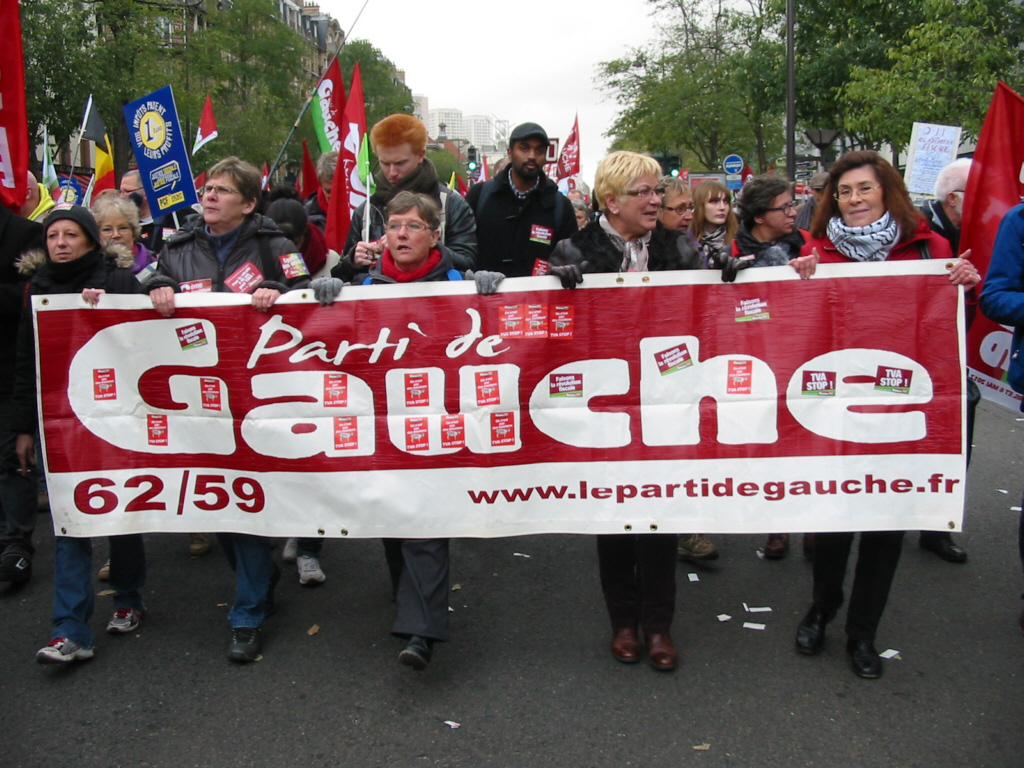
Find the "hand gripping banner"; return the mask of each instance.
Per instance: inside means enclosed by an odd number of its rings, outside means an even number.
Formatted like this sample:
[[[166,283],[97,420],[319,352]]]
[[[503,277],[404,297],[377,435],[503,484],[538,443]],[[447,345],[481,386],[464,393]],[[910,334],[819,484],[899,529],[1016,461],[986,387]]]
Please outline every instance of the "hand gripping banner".
[[[960,289],[951,285],[941,262],[820,266],[816,277],[801,282],[788,267],[747,270],[732,284],[721,284],[717,272],[588,275],[579,290],[560,290],[551,276],[506,280],[499,294],[479,297],[472,282],[346,287],[337,304],[321,308],[307,291],[287,294],[266,315],[252,310],[243,295],[179,294],[176,316],[164,320],[143,297],[103,296],[99,308],[87,308],[78,296],[34,298],[45,460],[55,529],[60,535],[85,536],[162,531],[240,531],[271,536],[374,537],[503,536],[536,533],[688,532],[726,533],[903,529],[960,530],[964,495],[964,316]]]

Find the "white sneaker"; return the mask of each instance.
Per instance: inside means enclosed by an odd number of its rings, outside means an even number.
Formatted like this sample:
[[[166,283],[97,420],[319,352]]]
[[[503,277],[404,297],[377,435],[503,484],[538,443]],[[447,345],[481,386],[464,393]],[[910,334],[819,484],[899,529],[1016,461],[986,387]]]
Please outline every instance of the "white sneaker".
[[[131,632],[138,628],[142,617],[142,612],[138,610],[130,608],[118,608],[114,613],[108,624],[106,629],[109,634],[126,634]]]
[[[296,562],[297,558],[297,554],[298,542],[297,538],[288,538],[282,550],[282,558],[284,561],[289,563]]]
[[[91,659],[94,655],[93,648],[82,648],[68,638],[60,637],[52,639],[49,644],[38,651],[36,655],[37,662],[41,664],[60,664]]]
[[[301,585],[315,586],[324,582],[326,577],[321,568],[318,559],[312,556],[302,555],[297,558],[297,568]]]

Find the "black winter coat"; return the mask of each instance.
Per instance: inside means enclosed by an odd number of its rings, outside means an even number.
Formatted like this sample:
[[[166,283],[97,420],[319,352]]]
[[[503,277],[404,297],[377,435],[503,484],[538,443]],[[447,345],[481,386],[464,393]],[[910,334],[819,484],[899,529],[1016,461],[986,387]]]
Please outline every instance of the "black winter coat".
[[[147,293],[159,287],[171,287],[178,293],[182,285],[198,281],[211,280],[210,292],[234,292],[225,281],[234,273],[248,263],[257,270],[262,279],[258,279],[244,292],[251,293],[260,288],[274,289],[283,293],[294,288],[303,288],[309,285],[309,273],[288,277],[284,269],[293,262],[279,258],[297,252],[297,247],[283,235],[274,222],[259,214],[251,214],[243,224],[233,247],[223,265],[218,262],[214,246],[205,230],[205,223],[199,218],[168,239],[158,261],[156,273],[145,284],[144,289]]]
[[[478,248],[477,267],[482,270],[500,271],[510,278],[533,275],[535,261],[547,261],[557,244],[579,231],[571,202],[559,192],[557,185],[541,173],[539,186],[522,201],[513,193],[508,173],[502,172],[493,180],[470,187],[466,200],[476,216]]]
[[[43,248],[43,228],[41,224],[19,216],[0,206],[0,401],[9,399],[13,386],[19,322],[22,314],[26,284],[26,278],[19,273],[16,263],[20,256],[27,251]]]
[[[599,222],[593,222],[567,240],[560,241],[550,259],[550,264],[554,266],[587,262],[586,273],[617,273],[621,271],[623,255],[602,228]],[[692,240],[684,231],[666,229],[659,223],[653,232],[648,245],[648,271],[686,270],[703,268],[702,260]]]

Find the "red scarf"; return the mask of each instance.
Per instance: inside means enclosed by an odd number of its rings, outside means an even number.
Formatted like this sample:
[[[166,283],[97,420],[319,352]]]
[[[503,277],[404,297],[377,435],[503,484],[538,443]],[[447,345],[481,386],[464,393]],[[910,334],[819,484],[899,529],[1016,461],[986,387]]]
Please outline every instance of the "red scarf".
[[[441,261],[442,255],[439,249],[433,247],[424,263],[414,271],[408,272],[400,270],[395,263],[389,250],[385,250],[380,260],[380,269],[382,274],[398,283],[415,282],[429,274]]]
[[[307,242],[303,254],[304,261],[311,276],[318,272],[326,263],[328,250],[325,237],[318,227],[312,223],[307,226]]]
[[[319,206],[325,213],[329,211],[329,202],[326,195],[322,187],[317,190],[317,201]]]

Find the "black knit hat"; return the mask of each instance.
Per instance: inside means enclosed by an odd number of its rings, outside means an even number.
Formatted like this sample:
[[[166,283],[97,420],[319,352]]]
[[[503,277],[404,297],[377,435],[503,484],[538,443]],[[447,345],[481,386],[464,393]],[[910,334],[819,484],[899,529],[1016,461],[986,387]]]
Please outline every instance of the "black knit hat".
[[[78,205],[73,205],[69,207],[60,207],[52,209],[44,221],[44,239],[53,223],[60,220],[70,220],[78,224],[86,236],[90,238],[97,249],[101,246],[101,240],[98,225],[93,215],[88,208]]]

